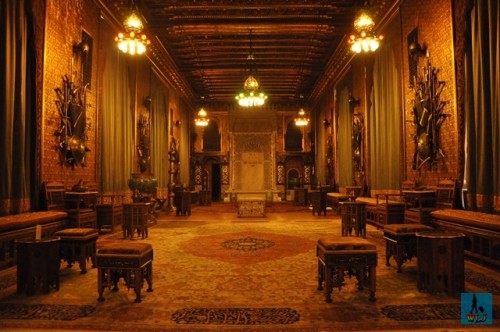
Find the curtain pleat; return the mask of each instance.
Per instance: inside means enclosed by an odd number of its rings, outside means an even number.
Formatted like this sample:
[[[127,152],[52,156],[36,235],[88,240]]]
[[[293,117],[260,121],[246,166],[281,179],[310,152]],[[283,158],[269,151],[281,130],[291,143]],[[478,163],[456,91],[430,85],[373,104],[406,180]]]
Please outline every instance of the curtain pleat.
[[[467,74],[467,99],[465,108],[467,149],[466,164],[466,184],[468,192],[468,209],[489,212],[500,209],[500,119],[499,114],[500,106],[499,102],[500,88],[500,62],[499,57],[500,19],[499,6],[497,0],[476,0],[470,16],[472,38],[470,57],[466,56],[468,61]]]
[[[109,49],[103,74],[102,117],[102,124],[101,128],[102,140],[102,144],[101,148],[102,154],[102,191],[106,193],[124,193],[128,191],[128,179],[130,179],[133,168],[133,155],[134,151],[133,128],[133,113],[131,105],[131,93],[129,83],[129,74],[126,57],[114,49]]]
[[[400,130],[401,122],[400,115],[402,110],[400,101],[399,88],[394,88],[399,86],[398,74],[392,49],[388,42],[383,42],[375,57],[373,72],[373,88],[371,92],[371,105],[368,118],[370,136],[369,137],[370,163],[370,177],[369,182],[371,190],[399,190],[400,186],[400,169],[401,135]]]
[[[338,163],[337,167],[339,176],[338,180],[339,187],[353,186],[353,160],[352,137],[352,120],[351,111],[349,103],[349,89],[346,87],[339,92],[339,102],[337,143],[338,155]]]
[[[35,62],[34,53],[30,46],[33,40],[32,33],[32,24],[28,10],[31,5],[29,1],[21,0],[17,1],[2,1],[0,9],[0,45],[4,45],[0,51],[0,64],[1,68],[0,81],[0,157],[0,175],[0,215],[26,212],[30,211],[30,181],[30,161],[35,148],[30,142],[33,128],[32,121],[36,116],[32,114],[35,110],[33,101],[34,95],[34,72],[32,68]]]
[[[168,176],[168,129],[167,124],[168,102],[168,91],[162,84],[158,83],[153,86],[152,97],[152,171],[158,182],[158,190],[162,192],[166,192],[169,179]]]

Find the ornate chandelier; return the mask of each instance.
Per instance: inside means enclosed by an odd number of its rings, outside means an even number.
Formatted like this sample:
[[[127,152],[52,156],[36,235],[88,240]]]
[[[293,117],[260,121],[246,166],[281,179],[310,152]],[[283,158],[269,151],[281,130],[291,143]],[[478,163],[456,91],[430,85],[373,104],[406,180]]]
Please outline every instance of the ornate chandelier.
[[[375,25],[373,20],[369,13],[368,9],[364,8],[359,11],[355,20],[354,21],[354,26],[355,32],[350,37],[349,42],[351,45],[351,50],[356,53],[367,52],[373,52],[377,50],[379,46],[380,42],[383,38],[382,34],[377,36],[373,30]]]
[[[297,114],[297,117],[294,119],[296,126],[303,127],[308,125],[310,121],[310,119],[306,114],[305,110],[302,108],[301,107]]]
[[[250,74],[244,83],[244,91],[236,95],[235,98],[240,106],[247,107],[262,106],[265,102],[268,97],[264,92],[258,92],[259,84],[256,78],[252,74],[252,63],[254,59],[254,56],[252,52],[252,43],[251,34],[252,30],[250,28],[250,52],[248,56],[247,55],[247,60],[250,64]]]
[[[123,24],[126,31],[125,33],[120,33],[115,37],[118,47],[123,53],[127,53],[132,55],[145,53],[147,47],[150,43],[150,41],[145,34],[140,34],[143,28],[143,24],[141,20],[135,11],[136,10],[132,10],[131,14],[124,20]]]
[[[207,117],[207,112],[202,108],[198,111],[197,116],[194,120],[195,121],[195,125],[199,127],[205,127],[208,125],[209,121],[209,120]]]

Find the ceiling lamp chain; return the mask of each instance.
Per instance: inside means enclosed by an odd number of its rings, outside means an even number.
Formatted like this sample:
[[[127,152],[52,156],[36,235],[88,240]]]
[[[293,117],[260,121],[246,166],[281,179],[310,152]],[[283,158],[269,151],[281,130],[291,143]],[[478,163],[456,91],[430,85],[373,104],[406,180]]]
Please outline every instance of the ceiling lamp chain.
[[[255,59],[252,50],[252,29],[250,29],[250,51],[247,60],[249,64],[250,72],[249,76],[245,81],[243,87],[244,91],[239,93],[235,98],[240,106],[247,107],[262,106],[265,102],[268,97],[262,92],[258,91],[259,87],[259,83],[253,75],[253,60]]]
[[[149,46],[150,41],[145,34],[140,34],[144,27],[143,24],[132,3],[130,10],[130,15],[124,20],[123,24],[126,31],[125,33],[120,32],[115,38],[117,44],[119,49],[124,53],[133,55],[138,54],[143,54],[146,50],[148,44]]]
[[[365,7],[359,10],[354,21],[354,27],[355,31],[350,37],[349,42],[351,45],[351,50],[356,53],[367,52],[373,52],[377,50],[383,37],[382,35],[377,35],[374,31],[374,22],[369,9]]]

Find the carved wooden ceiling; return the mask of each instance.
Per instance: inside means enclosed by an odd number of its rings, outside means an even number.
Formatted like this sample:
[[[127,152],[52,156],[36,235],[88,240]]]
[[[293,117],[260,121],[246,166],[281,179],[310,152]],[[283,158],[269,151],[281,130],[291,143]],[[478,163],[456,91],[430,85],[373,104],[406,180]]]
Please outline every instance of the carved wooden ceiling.
[[[318,93],[326,83],[325,70],[331,71],[336,62],[352,56],[346,48],[346,36],[352,32],[354,13],[364,1],[356,0],[162,0],[135,0],[134,3],[145,20],[145,31],[154,42],[147,55],[154,60],[164,64],[165,75],[178,85],[183,94],[192,101],[202,97],[206,100],[218,102],[234,101],[235,94],[243,88],[244,81],[251,70],[272,102],[285,103],[297,101],[302,96],[307,99]],[[130,10],[131,0],[101,0],[101,4],[117,22],[121,22]],[[375,18],[385,14],[393,0],[370,1]],[[254,58],[253,62],[249,63],[250,43]]]

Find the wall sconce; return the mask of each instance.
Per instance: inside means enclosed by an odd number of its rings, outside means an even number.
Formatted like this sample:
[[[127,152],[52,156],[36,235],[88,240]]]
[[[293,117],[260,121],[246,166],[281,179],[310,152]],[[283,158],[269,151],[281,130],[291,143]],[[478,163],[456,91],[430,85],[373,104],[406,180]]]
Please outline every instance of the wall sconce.
[[[326,118],[323,120],[323,124],[325,128],[325,129],[329,127],[331,124],[331,122],[327,119]]]
[[[422,46],[417,42],[415,41],[408,46],[409,55],[414,58],[423,57],[429,56],[428,55],[427,48],[427,44],[425,43],[424,42]]]
[[[348,100],[349,105],[353,107],[359,107],[360,105],[360,101],[361,100],[357,99],[351,95],[350,96]]]
[[[182,123],[181,120],[176,120],[175,122],[175,126],[179,128],[180,128]]]
[[[75,44],[73,46],[73,52],[77,54],[87,55],[89,53],[90,49],[90,47],[88,43],[84,41],[79,42],[81,43]]]
[[[148,96],[144,98],[143,102],[143,106],[147,108],[148,109],[150,109],[152,101],[151,97],[149,96]]]

